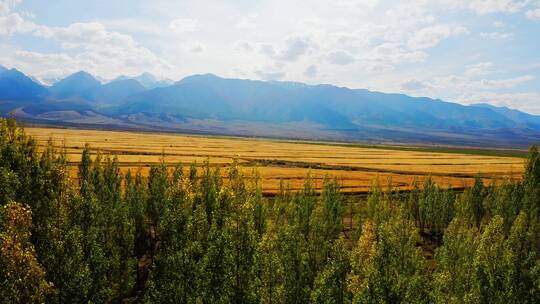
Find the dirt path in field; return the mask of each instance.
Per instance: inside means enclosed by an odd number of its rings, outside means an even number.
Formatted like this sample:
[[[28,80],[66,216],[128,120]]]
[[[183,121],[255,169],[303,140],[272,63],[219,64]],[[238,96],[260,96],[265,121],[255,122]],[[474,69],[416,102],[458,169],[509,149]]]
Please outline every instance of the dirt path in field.
[[[462,178],[475,178],[477,174],[457,173],[424,172],[422,171],[411,171],[387,169],[357,166],[335,165],[330,165],[321,163],[311,162],[292,161],[275,159],[271,160],[267,159],[259,159],[245,158],[246,163],[243,164],[250,167],[261,166],[265,166],[289,168],[297,168],[314,169],[327,170],[350,171],[356,171],[378,173],[389,173],[399,175],[431,176],[455,177]]]

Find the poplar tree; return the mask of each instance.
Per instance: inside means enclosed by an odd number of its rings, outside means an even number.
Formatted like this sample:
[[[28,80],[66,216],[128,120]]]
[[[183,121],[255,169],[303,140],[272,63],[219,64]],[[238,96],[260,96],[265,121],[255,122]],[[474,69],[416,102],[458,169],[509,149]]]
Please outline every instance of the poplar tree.
[[[477,227],[470,227],[461,219],[455,218],[450,224],[446,230],[443,241],[443,245],[436,250],[435,259],[437,263],[437,267],[434,274],[433,288],[433,298],[438,303],[477,303],[478,299],[475,293],[475,283],[476,278],[473,269],[473,261],[478,245],[480,235]]]
[[[34,248],[30,240],[32,221],[31,210],[26,206],[16,203],[10,202],[2,207],[0,219],[0,299],[10,303],[44,303],[48,295],[53,291],[51,283],[47,281],[45,271],[38,261],[36,255]]]

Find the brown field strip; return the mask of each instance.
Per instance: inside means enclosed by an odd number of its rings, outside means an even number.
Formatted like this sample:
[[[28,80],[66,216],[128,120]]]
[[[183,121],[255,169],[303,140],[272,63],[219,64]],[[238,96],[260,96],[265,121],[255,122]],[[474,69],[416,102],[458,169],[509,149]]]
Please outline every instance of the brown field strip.
[[[341,182],[343,191],[355,193],[368,191],[373,181],[378,178],[381,185],[386,186],[389,180],[397,188],[407,190],[415,179],[421,182],[430,175],[439,185],[457,188],[469,187],[477,174],[481,174],[486,182],[508,178],[519,178],[523,172],[524,159],[515,157],[488,156],[452,153],[410,151],[404,150],[306,143],[271,140],[222,137],[209,137],[173,134],[42,128],[27,128],[26,132],[37,140],[42,149],[50,137],[54,140],[55,145],[65,147],[69,160],[73,165],[71,174],[76,177],[76,166],[85,143],[90,144],[91,148],[102,153],[117,156],[123,172],[140,170],[146,175],[150,166],[159,163],[162,157],[171,165],[181,162],[187,167],[195,161],[200,167],[207,159],[212,166],[227,167],[236,158],[246,176],[251,176],[255,167],[262,180],[263,191],[267,194],[277,193],[281,179],[293,190],[301,189],[306,176],[310,174],[317,188],[320,188],[325,177],[336,177]]]

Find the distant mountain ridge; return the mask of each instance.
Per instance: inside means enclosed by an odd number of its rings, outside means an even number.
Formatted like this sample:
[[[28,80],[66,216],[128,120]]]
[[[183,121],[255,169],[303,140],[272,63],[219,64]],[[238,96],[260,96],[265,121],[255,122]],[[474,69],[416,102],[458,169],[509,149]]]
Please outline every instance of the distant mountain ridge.
[[[175,83],[166,84],[146,73],[134,78],[120,77],[108,83],[102,83],[93,76],[83,71],[71,75],[46,88],[18,71],[0,68],[0,111],[4,116],[11,112],[23,120],[44,123],[127,129],[158,130],[253,136],[265,136],[310,139],[356,141],[437,144],[486,145],[512,147],[523,147],[534,142],[540,142],[540,117],[511,109],[482,104],[468,106],[427,98],[418,98],[400,94],[390,94],[326,85],[309,85],[291,82],[227,79],[211,74],[189,76]]]
[[[45,94],[47,91],[44,87],[37,83],[29,77],[25,75],[21,72],[15,69],[9,69],[2,68],[0,71],[0,99],[12,99],[16,100],[32,98]]]
[[[112,100],[122,100],[127,97],[144,91],[147,89],[137,81],[133,79],[125,79],[123,80],[118,80],[107,83],[94,88],[87,91],[83,92],[83,96],[89,100],[108,103]]]
[[[122,75],[111,81],[112,82],[120,80],[130,80],[128,79],[134,80],[140,83],[144,88],[148,89],[152,89],[156,88],[169,86],[173,84],[175,82],[174,81],[167,79],[159,79],[155,76],[154,75],[147,72],[146,72],[134,77],[130,77],[123,75]]]
[[[152,89],[161,87],[165,87],[173,84],[173,81],[165,79],[166,80],[159,79],[157,78],[153,75],[149,73],[146,72],[138,76],[132,78],[132,79],[137,81],[146,88],[148,89]]]
[[[93,89],[100,86],[101,82],[88,73],[83,71],[79,71],[53,84],[49,89],[49,91],[59,98],[63,98],[76,96],[82,94],[86,91]]]

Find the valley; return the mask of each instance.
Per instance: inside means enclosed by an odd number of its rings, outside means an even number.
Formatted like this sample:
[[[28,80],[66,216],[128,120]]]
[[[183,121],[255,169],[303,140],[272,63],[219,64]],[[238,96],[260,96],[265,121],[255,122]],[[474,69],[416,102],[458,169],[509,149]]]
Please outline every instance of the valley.
[[[265,195],[275,195],[279,190],[281,180],[295,191],[302,189],[305,179],[308,174],[312,177],[315,187],[320,190],[325,177],[337,178],[345,193],[367,193],[375,180],[379,180],[380,185],[386,187],[389,183],[397,189],[408,190],[416,179],[419,185],[429,176],[440,186],[461,189],[472,185],[477,174],[481,175],[488,184],[494,181],[501,181],[506,178],[519,179],[523,173],[524,161],[519,152],[507,155],[501,152],[485,150],[470,150],[375,146],[358,146],[349,144],[228,137],[136,132],[27,127],[26,132],[37,140],[42,150],[49,138],[53,139],[56,146],[66,148],[68,159],[72,165],[72,178],[77,176],[77,165],[80,160],[85,143],[89,144],[95,154],[98,150],[104,155],[117,155],[122,172],[141,170],[146,177],[152,165],[164,160],[170,167],[181,162],[187,170],[192,163],[202,166],[206,160],[212,166],[229,167],[235,158],[245,175],[252,178],[256,173],[261,177],[262,189]],[[225,168],[221,174],[227,174]]]
[[[72,74],[50,85],[35,82],[33,78],[15,69],[0,68],[0,115],[5,117],[12,115],[20,121],[42,125],[102,129],[177,132],[195,134],[281,138],[307,140],[358,142],[373,144],[458,145],[490,148],[525,149],[532,143],[540,142],[540,116],[504,107],[482,104],[465,105],[436,99],[350,88],[326,84],[311,85],[295,82],[225,78],[212,74],[191,75],[177,81],[159,80],[147,73],[133,78],[119,77],[110,81],[103,81],[84,71]]]

